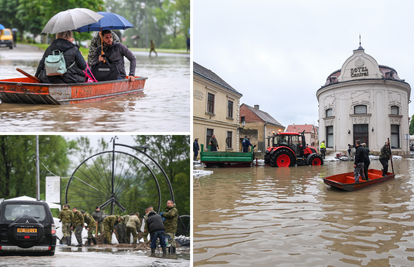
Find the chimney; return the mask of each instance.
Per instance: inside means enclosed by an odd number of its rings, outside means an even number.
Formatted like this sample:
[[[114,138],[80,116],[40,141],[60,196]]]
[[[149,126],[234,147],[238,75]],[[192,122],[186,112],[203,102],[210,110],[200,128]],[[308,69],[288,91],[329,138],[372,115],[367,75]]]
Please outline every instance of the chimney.
[[[259,105],[254,105],[254,108],[258,110],[259,110]]]

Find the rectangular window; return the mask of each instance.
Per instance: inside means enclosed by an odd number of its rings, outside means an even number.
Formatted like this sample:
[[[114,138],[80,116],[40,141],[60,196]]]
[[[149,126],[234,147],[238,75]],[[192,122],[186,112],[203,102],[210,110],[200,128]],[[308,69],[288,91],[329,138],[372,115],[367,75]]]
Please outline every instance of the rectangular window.
[[[233,101],[228,100],[228,112],[227,117],[229,118],[233,118]]]
[[[391,148],[400,148],[399,135],[399,125],[391,125]]]
[[[207,129],[206,137],[206,141],[205,150],[208,150],[209,149],[208,145],[209,147],[209,142],[214,133],[214,129]]]
[[[333,114],[332,109],[328,109],[327,111],[326,109],[326,117],[330,117],[334,115]]]
[[[241,118],[241,122],[244,122],[245,121],[245,117],[243,115]]]
[[[391,106],[391,114],[394,115],[399,115],[399,107],[397,106]]]
[[[232,131],[227,131],[226,146],[229,150],[230,149],[232,148]]]
[[[326,147],[333,148],[333,126],[327,126],[326,129]]]
[[[354,106],[354,114],[367,114],[367,106],[365,105],[356,105],[358,106]]]
[[[207,112],[214,114],[214,106],[215,96],[214,94],[208,93],[208,99],[207,108]]]
[[[8,204],[5,208],[4,215],[7,221],[13,221],[17,218],[25,216],[25,215],[36,218],[39,222],[41,222],[45,221],[47,215],[46,213],[45,206],[32,203],[28,204]]]
[[[367,147],[369,147],[369,138],[368,133],[369,135],[368,128],[368,124],[357,124],[353,125],[353,145],[355,145],[356,140],[360,140],[362,145],[362,143],[366,143]]]

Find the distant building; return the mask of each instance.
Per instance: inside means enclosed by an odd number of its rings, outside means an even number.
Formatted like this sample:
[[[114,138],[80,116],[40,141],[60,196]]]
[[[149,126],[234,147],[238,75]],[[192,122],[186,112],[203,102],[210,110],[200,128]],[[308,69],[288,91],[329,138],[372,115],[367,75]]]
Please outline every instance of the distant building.
[[[326,140],[327,151],[347,151],[347,144],[354,144],[358,139],[367,144],[371,151],[377,154],[389,137],[394,153],[404,155],[409,153],[408,145],[404,137],[409,134],[409,104],[411,92],[410,85],[398,76],[397,71],[390,67],[378,64],[374,58],[366,53],[360,45],[343,64],[341,69],[334,72],[328,76],[325,84],[316,93],[319,104],[319,141]]]
[[[240,108],[240,125],[241,129],[240,144],[246,134],[250,136],[250,142],[253,144],[257,144],[255,151],[259,150],[263,152],[267,148],[267,144],[266,137],[271,136],[273,132],[284,131],[285,127],[281,124],[269,114],[262,110],[261,111],[258,104],[253,107],[243,103]]]
[[[301,133],[304,131],[306,131],[304,133],[307,144],[311,146],[318,146],[317,132],[317,128],[312,124],[297,125],[293,124],[294,125],[288,125],[286,132],[290,132]]]
[[[193,130],[194,138],[199,138],[199,144],[204,144],[207,151],[208,143],[214,133],[219,144],[219,151],[239,151],[239,138],[238,133],[239,111],[240,99],[243,95],[232,87],[212,71],[193,61]]]

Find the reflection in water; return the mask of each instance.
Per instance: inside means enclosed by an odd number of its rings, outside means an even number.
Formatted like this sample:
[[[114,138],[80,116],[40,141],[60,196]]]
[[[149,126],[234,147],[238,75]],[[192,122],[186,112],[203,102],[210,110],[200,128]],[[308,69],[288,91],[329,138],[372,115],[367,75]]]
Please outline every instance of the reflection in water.
[[[115,132],[188,132],[190,128],[190,57],[181,55],[159,55],[159,57],[149,57],[145,54],[135,53],[137,59],[136,76],[148,77],[145,87],[144,94],[125,96],[94,103],[59,106],[41,105],[0,104],[0,132],[9,131],[13,132],[28,131],[36,132],[41,131],[49,131],[64,132],[77,131],[84,132],[88,131],[104,132],[108,131]],[[11,57],[13,50],[9,51],[1,51],[0,70],[0,79],[19,77],[25,77],[15,70],[20,68],[33,75],[36,71],[37,65],[43,53],[16,53],[16,57]],[[129,61],[126,60],[126,69],[129,69]]]
[[[323,177],[339,173],[352,171],[352,162],[334,162],[319,166],[309,166],[286,168],[259,167],[230,169],[215,169],[214,174],[207,177],[194,180],[194,266],[209,265],[254,266],[368,266],[412,266],[414,262],[414,224],[412,219],[413,209],[413,180],[414,161],[409,159],[394,161],[396,179],[354,192],[345,192],[333,189],[323,183]],[[379,161],[372,161],[371,168],[381,169]]]

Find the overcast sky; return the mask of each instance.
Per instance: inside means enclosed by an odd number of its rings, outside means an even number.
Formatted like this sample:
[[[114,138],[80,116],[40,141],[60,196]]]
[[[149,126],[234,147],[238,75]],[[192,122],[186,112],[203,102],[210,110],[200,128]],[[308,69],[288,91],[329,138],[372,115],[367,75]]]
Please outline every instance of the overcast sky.
[[[325,82],[328,75],[341,68],[345,61],[359,45],[359,33],[362,37],[362,45],[366,53],[374,57],[380,65],[385,65],[396,69],[400,77],[414,87],[414,1],[364,1],[293,0],[287,1],[197,0],[193,2],[193,57],[194,61],[213,71],[243,95],[241,102],[252,106],[259,103],[261,109],[267,112],[286,127],[290,124],[318,124],[318,102],[316,98],[316,92]],[[410,117],[414,111],[410,103]]]

